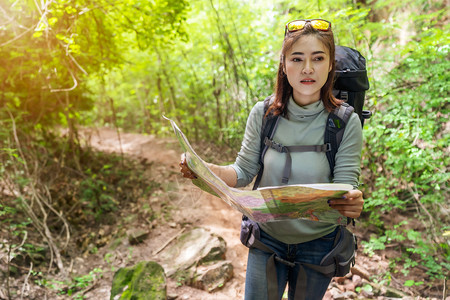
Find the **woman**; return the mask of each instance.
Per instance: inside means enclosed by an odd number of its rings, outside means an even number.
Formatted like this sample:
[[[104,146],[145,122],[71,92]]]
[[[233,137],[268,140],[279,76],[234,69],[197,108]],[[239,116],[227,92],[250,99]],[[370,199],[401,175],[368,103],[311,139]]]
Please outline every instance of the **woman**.
[[[281,116],[272,140],[284,145],[317,145],[323,143],[327,114],[342,103],[332,95],[335,65],[335,44],[330,22],[315,18],[314,20],[296,20],[286,24],[285,36],[282,48],[273,103],[269,106],[269,112]],[[291,153],[292,167],[288,184],[300,184],[334,182],[351,184],[356,188],[349,192],[341,199],[332,199],[329,205],[348,218],[355,218],[360,215],[364,202],[361,191],[357,190],[360,167],[362,140],[362,131],[358,116],[353,113],[348,122],[336,158],[335,167],[332,175],[325,153],[316,152],[301,152]],[[258,224],[261,230],[261,241],[275,251],[277,255],[287,261],[314,264],[319,264],[321,260],[332,248],[338,225],[299,219]],[[241,149],[234,164],[227,166],[208,165],[212,171],[232,187],[243,187],[251,182],[259,170],[260,135],[264,108],[263,102],[258,102],[253,108],[249,116]],[[266,263],[271,254],[252,247],[249,251],[246,278],[245,299],[268,299]],[[286,155],[269,148],[264,156],[264,171],[261,178],[260,187],[282,185],[282,175]],[[311,269],[305,268],[307,277],[305,299],[322,299],[331,279]],[[278,298],[281,298],[287,283],[289,283],[289,299],[294,299],[299,268],[277,263]],[[194,178],[195,174],[188,169],[182,155],[181,171],[186,178]]]

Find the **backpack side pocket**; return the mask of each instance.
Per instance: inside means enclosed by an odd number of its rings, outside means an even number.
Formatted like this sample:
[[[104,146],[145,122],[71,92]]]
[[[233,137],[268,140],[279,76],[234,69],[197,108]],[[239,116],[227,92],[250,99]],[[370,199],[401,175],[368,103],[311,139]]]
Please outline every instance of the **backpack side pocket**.
[[[243,215],[241,224],[240,239],[241,243],[245,246],[249,248],[251,248],[253,245],[252,241],[261,239],[260,238],[260,230],[258,224],[244,215]],[[251,239],[252,235],[254,236],[254,239]]]
[[[328,266],[334,264],[335,266],[335,270],[334,274],[328,274],[328,276],[333,277],[342,277],[349,273],[350,269],[355,263],[355,254],[357,247],[356,240],[356,236],[343,226],[340,226],[339,232],[336,237],[337,240],[334,247],[321,261],[320,266]]]

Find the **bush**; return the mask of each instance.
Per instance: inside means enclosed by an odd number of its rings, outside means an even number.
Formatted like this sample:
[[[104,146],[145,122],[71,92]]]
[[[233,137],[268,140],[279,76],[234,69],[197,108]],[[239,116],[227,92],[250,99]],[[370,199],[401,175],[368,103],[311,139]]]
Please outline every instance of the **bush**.
[[[379,236],[366,243],[366,252],[381,249],[393,242],[402,242],[405,246],[403,250],[404,255],[397,262],[402,262],[405,270],[420,264],[431,278],[443,278],[449,267],[450,252],[447,239],[443,234],[449,221],[449,197],[447,184],[450,178],[448,170],[450,163],[449,148],[449,115],[448,88],[450,63],[448,59],[449,51],[449,37],[445,30],[435,27],[422,33],[416,41],[412,41],[397,53],[403,59],[389,73],[378,81],[371,100],[374,104],[375,113],[368,126],[364,129],[366,143],[364,156],[369,196],[365,208],[371,212],[369,222],[376,225],[380,228]],[[424,228],[413,228],[406,222],[398,223],[392,220],[386,221],[386,217],[394,218],[396,212],[421,221]],[[394,229],[390,227],[393,222]]]

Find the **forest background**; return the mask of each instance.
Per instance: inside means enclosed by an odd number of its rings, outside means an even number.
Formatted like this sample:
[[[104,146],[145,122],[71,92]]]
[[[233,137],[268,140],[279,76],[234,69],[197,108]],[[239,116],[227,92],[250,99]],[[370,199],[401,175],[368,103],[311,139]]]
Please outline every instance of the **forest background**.
[[[445,289],[450,267],[449,178],[449,40],[448,9],[444,0],[413,0],[393,1],[379,0],[249,1],[227,0],[120,0],[47,0],[37,1],[1,0],[0,5],[0,237],[0,258],[8,267],[2,269],[4,282],[16,272],[32,271],[16,269],[8,262],[20,256],[24,265],[26,261],[36,261],[43,247],[27,240],[34,230],[46,242],[51,259],[42,259],[60,271],[65,269],[61,251],[74,237],[68,233],[82,220],[101,222],[103,217],[117,208],[130,190],[130,181],[120,180],[124,177],[137,178],[134,185],[146,185],[139,167],[124,167],[123,158],[94,152],[84,146],[78,132],[85,127],[111,127],[123,132],[145,133],[163,137],[172,133],[169,123],[162,119],[162,114],[174,119],[192,141],[214,143],[229,153],[238,152],[248,113],[254,104],[272,92],[286,22],[293,19],[320,17],[331,21],[337,44],[357,48],[366,58],[371,88],[367,94],[365,108],[373,112],[372,118],[365,123],[361,186],[366,198],[364,213],[357,225],[371,228],[377,233],[361,241],[368,256],[387,247],[399,249],[401,256],[391,260],[391,269],[373,279],[388,286],[395,271],[407,276],[413,268],[423,271],[423,280],[404,280],[404,286],[429,291],[438,286]],[[33,271],[30,275],[42,281],[47,275]],[[209,158],[217,163],[227,163],[221,155]],[[152,193],[150,186],[141,193]]]

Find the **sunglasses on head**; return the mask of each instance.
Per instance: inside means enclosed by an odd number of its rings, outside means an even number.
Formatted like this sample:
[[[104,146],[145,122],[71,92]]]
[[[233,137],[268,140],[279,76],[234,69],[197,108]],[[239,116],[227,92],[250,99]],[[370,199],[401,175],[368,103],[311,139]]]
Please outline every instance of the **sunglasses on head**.
[[[285,35],[289,32],[293,32],[298,31],[303,29],[307,23],[310,23],[313,28],[317,30],[324,31],[329,31],[331,28],[331,23],[328,21],[321,19],[299,19],[301,20],[296,20],[288,22],[285,27]]]

